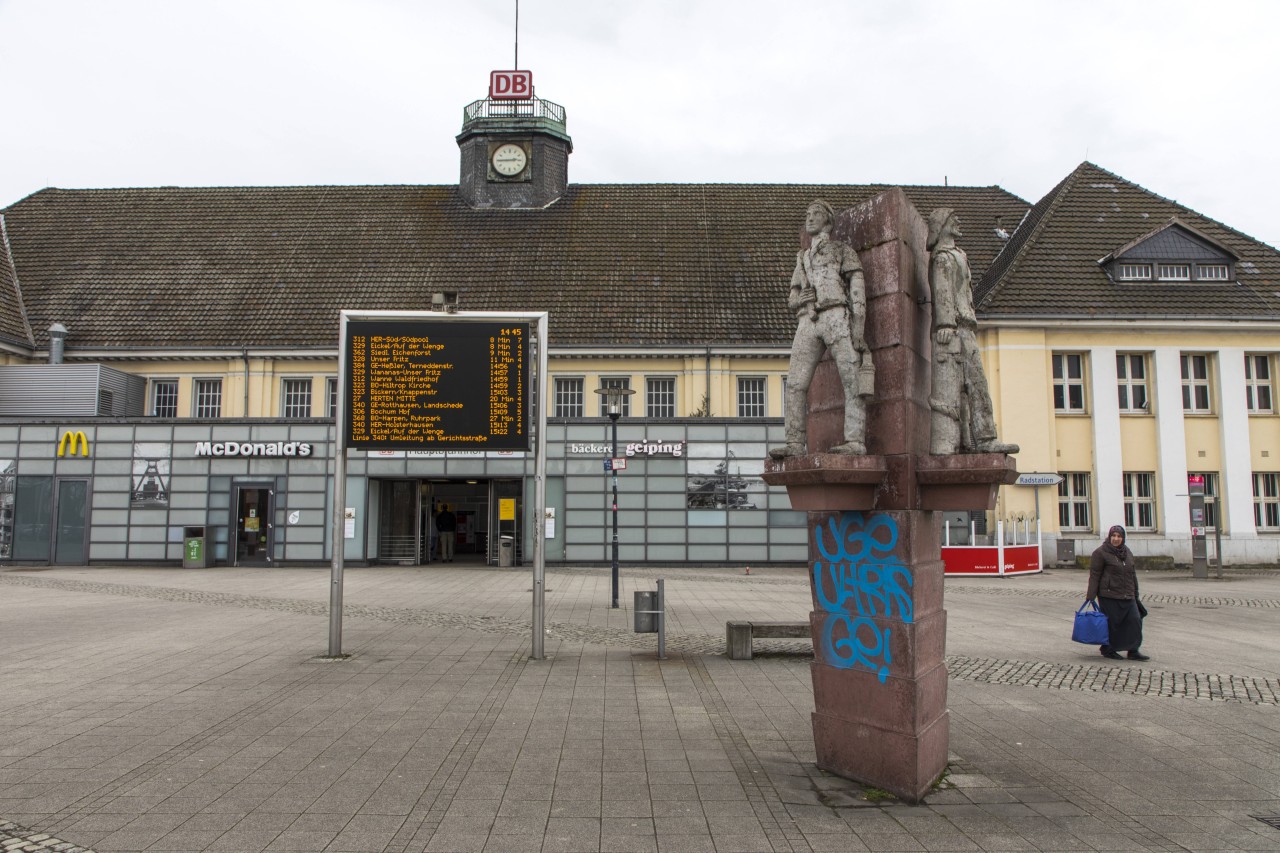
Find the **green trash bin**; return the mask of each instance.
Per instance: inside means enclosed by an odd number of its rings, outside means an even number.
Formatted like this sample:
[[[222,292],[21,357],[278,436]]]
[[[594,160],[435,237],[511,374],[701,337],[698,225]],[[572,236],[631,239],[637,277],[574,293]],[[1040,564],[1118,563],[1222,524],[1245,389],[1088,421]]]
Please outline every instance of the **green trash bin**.
[[[200,568],[209,567],[208,552],[204,527],[185,527],[184,531],[183,544],[183,568]]]

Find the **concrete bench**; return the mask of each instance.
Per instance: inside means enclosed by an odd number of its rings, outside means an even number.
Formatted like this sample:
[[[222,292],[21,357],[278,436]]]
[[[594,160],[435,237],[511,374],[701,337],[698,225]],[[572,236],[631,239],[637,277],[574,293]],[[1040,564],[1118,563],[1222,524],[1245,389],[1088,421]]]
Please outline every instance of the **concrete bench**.
[[[726,634],[727,654],[729,658],[734,660],[753,659],[753,638],[766,638],[787,639],[808,638],[812,636],[810,622],[762,621],[726,621]]]

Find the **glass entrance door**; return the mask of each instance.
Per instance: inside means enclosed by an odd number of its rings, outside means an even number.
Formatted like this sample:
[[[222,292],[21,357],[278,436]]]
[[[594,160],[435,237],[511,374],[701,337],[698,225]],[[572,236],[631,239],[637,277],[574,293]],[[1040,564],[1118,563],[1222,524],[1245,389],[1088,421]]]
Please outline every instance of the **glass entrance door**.
[[[87,565],[87,535],[88,479],[58,479],[55,511],[56,521],[53,563],[68,565]]]
[[[419,483],[415,480],[382,480],[381,485],[378,532],[378,562],[414,565],[419,561],[419,527],[420,521],[419,498]]]
[[[270,565],[273,542],[273,491],[269,486],[247,485],[236,485],[235,566]]]

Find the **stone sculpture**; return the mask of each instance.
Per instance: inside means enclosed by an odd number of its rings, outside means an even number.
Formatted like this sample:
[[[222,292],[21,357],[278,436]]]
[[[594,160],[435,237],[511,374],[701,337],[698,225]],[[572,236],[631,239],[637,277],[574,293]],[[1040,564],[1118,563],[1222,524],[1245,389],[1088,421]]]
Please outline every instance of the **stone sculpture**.
[[[928,220],[929,280],[932,294],[933,366],[930,405],[932,411],[930,452],[936,456],[960,453],[1018,453],[1019,446],[998,441],[990,397],[976,338],[976,317],[973,304],[972,277],[966,253],[955,244],[955,238],[962,236],[959,217],[950,208],[940,208],[931,213]]]
[[[809,248],[798,251],[787,304],[796,315],[797,323],[790,358],[784,409],[786,446],[769,449],[774,460],[807,454],[808,391],[818,364],[828,349],[837,367],[845,397],[843,442],[830,448],[828,453],[865,455],[866,406],[864,398],[872,395],[874,387],[874,368],[865,337],[866,297],[863,273],[856,251],[848,244],[829,237],[836,218],[831,204],[817,199],[806,210],[805,229],[811,240]]]

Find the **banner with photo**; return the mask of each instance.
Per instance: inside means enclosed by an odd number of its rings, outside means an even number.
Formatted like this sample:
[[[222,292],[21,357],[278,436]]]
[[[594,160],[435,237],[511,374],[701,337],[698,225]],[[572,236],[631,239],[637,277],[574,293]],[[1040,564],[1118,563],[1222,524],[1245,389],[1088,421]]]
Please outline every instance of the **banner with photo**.
[[[164,442],[136,442],[133,450],[131,506],[136,508],[157,507],[165,507],[169,506],[171,452],[171,444]]]

